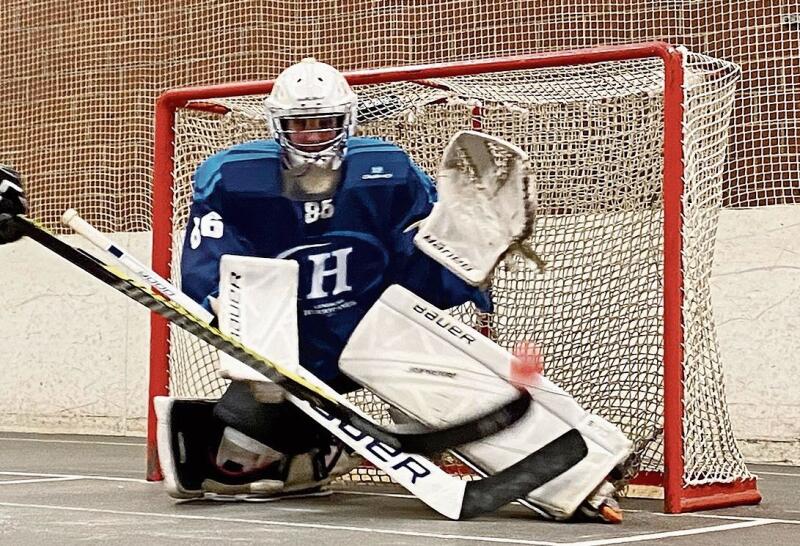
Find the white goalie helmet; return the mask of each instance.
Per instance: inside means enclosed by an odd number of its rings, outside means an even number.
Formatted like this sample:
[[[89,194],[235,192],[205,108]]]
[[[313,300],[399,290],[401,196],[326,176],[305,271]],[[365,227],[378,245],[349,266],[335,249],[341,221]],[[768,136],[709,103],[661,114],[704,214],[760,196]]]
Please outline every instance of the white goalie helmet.
[[[272,135],[282,147],[290,166],[312,165],[337,169],[344,154],[347,138],[355,133],[357,97],[342,74],[333,67],[312,58],[305,58],[300,62],[285,69],[276,79],[271,92],[265,101],[267,119]]]

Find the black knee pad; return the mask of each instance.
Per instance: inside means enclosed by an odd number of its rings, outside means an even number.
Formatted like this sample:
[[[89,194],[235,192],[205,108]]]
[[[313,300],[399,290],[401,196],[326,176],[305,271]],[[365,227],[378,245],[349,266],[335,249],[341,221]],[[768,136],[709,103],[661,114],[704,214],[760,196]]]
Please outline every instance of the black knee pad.
[[[160,397],[155,400],[158,417],[158,452],[170,496],[178,498],[193,498],[201,495],[203,481],[216,473],[216,467],[213,463],[225,425],[213,418],[213,408],[217,402],[209,400],[195,400]]]
[[[275,404],[265,404],[256,400],[246,382],[232,382],[213,410],[214,417],[223,423],[280,452],[291,455],[307,452],[316,447],[328,446],[330,442],[330,435],[309,417],[288,401]]]

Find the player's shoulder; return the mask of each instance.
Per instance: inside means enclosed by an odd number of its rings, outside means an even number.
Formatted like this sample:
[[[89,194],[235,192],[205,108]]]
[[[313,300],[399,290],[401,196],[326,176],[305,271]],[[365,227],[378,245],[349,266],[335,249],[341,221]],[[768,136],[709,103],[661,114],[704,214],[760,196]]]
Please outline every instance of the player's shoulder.
[[[348,156],[360,155],[374,153],[397,153],[408,156],[399,146],[382,139],[367,137],[353,137],[348,139]]]
[[[246,192],[250,191],[267,192],[272,191],[270,181],[274,181],[276,188],[279,184],[280,164],[280,148],[275,140],[256,140],[235,145],[213,154],[200,165],[195,172],[194,181],[195,199],[207,196],[213,192],[223,191],[230,192]]]
[[[418,177],[418,171],[406,152],[396,145],[376,138],[352,138],[348,140],[347,159],[347,182],[360,185],[391,185],[405,183],[411,176]]]

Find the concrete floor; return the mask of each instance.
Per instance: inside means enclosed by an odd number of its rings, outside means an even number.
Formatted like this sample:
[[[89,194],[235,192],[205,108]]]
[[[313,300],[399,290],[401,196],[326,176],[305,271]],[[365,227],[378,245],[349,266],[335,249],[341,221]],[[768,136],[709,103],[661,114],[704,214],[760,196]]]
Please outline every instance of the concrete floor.
[[[309,545],[454,544],[603,545],[640,543],[680,545],[800,545],[800,468],[774,465],[752,465],[751,469],[759,475],[759,487],[764,497],[762,505],[672,516],[662,514],[660,500],[623,499],[626,520],[619,526],[592,523],[553,523],[534,519],[528,509],[511,505],[492,515],[461,522],[448,521],[406,494],[374,493],[368,490],[343,491],[324,498],[284,500],[270,503],[192,502],[177,503],[164,494],[161,484],[144,481],[145,447],[141,438],[0,433],[0,544],[43,545],[112,544],[116,546],[148,544],[300,544]]]

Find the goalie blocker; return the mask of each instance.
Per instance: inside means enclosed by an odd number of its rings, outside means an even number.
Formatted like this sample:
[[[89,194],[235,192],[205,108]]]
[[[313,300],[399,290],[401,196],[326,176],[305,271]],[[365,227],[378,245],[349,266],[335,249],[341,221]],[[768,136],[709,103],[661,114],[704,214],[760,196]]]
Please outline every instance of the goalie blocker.
[[[516,358],[501,347],[400,286],[389,287],[359,324],[344,350],[339,364],[342,371],[374,391],[377,395],[415,420],[431,426],[444,426],[474,413],[477,407],[496,405],[502,385],[508,386]],[[627,457],[632,443],[612,424],[600,417],[587,412],[566,392],[541,375],[527,385],[534,401],[524,417],[504,431],[454,449],[456,455],[483,475],[491,475],[512,465],[570,429],[578,429],[588,447],[588,454],[570,469],[527,494],[522,501],[555,519],[568,519],[579,509],[590,515],[599,515],[609,521],[618,522],[622,517],[612,497],[613,489],[604,478]],[[557,453],[555,457],[569,457],[568,453]]]

